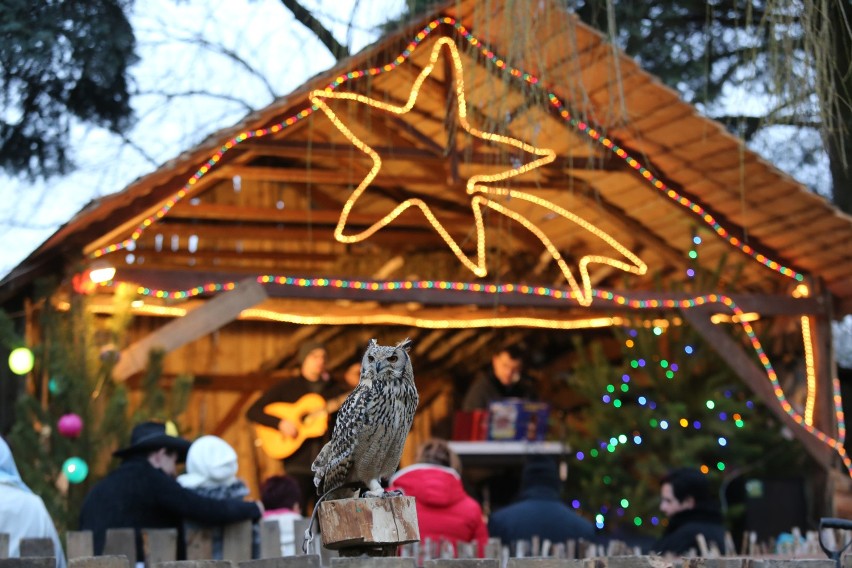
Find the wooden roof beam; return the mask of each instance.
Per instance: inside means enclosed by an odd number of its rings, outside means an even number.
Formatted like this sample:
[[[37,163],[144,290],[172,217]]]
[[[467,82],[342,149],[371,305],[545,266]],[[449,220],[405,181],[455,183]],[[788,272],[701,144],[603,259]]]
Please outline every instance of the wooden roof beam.
[[[375,291],[364,289],[321,287],[296,287],[266,283],[266,292],[270,298],[330,300],[374,301],[386,304],[395,303],[402,304],[417,303],[425,305],[476,306],[492,309],[496,306],[539,308],[570,310],[579,308],[577,303],[569,300],[519,293],[490,294],[483,292],[465,292],[435,288],[386,290]],[[224,282],[240,280],[240,275],[217,272],[187,272],[177,273],[139,268],[119,267],[116,277],[117,281],[131,281],[150,288],[163,289],[189,289],[210,282]],[[775,295],[730,294],[733,301],[746,312],[755,312],[765,316],[782,315],[820,315],[826,313],[823,303],[814,298],[797,298]],[[601,289],[626,297],[628,301],[637,300],[662,302],[668,300],[680,301],[694,298],[696,294],[680,292],[628,291]],[[609,313],[634,310],[629,306],[597,300],[589,308],[581,308],[582,313],[593,311]],[[720,304],[717,311],[722,312],[729,311]],[[351,277],[341,277],[345,279],[358,279]],[[301,275],[293,274],[288,276],[297,277]]]
[[[324,143],[311,142],[309,151],[307,141],[283,140],[279,142],[265,142],[250,138],[241,145],[258,155],[291,158],[307,158],[311,156],[339,160],[351,154],[353,150],[361,152],[348,144]],[[538,168],[544,172],[561,173],[572,170],[623,171],[612,159],[596,157],[557,156],[553,164]],[[373,149],[379,153],[384,161],[416,161],[432,165],[446,163],[446,158],[433,152],[414,147],[371,145]],[[464,150],[460,152],[464,164],[491,165],[511,154]],[[370,161],[365,154],[365,160]]]
[[[150,230],[147,236],[143,235],[143,239],[159,233],[184,239],[194,236],[199,238],[199,247],[204,249],[205,241],[241,240],[246,241],[287,240],[306,243],[313,242],[327,242],[333,244],[338,244],[333,235],[333,227],[324,225],[276,227],[218,223],[198,223],[164,222],[155,230]],[[400,244],[424,245],[441,243],[440,238],[426,222],[420,230],[415,225],[400,227],[391,224],[369,238],[369,243]],[[470,222],[459,227],[464,230],[469,230]]]

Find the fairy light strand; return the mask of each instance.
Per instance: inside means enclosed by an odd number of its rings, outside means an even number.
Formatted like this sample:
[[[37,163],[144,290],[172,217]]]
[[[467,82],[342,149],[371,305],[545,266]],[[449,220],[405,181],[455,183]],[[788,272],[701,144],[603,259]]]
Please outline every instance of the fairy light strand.
[[[772,364],[745,313],[730,297],[720,294],[708,294],[685,299],[661,299],[637,300],[615,292],[592,290],[594,297],[618,306],[636,309],[688,309],[703,305],[722,304],[736,316],[730,319],[743,329],[770,382],[775,396],[784,411],[801,427],[837,452],[852,477],[852,461],[847,454],[842,441],[846,437],[838,387],[834,386],[835,414],[844,434],[836,439],[813,427],[788,401]],[[365,290],[377,292],[399,290],[433,289],[478,292],[488,294],[517,294],[579,300],[576,291],[529,285],[472,283],[448,281],[379,281],[348,279],[308,278],[263,275],[256,278],[260,284],[273,284],[306,288],[321,288]],[[166,299],[184,299],[202,294],[234,289],[236,282],[209,283],[184,291],[167,291],[138,286],[137,291],[140,295]],[[517,318],[515,325],[522,326],[538,323],[545,327],[558,325],[558,320],[543,320],[533,323],[534,318]],[[463,327],[471,327],[493,321],[493,317],[486,320],[472,320],[458,324]],[[614,318],[601,318],[611,321],[610,326],[615,324]]]

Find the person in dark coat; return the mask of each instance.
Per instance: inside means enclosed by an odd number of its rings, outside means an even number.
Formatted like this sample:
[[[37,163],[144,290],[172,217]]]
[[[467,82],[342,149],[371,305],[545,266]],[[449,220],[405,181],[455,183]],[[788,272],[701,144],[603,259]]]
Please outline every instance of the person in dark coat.
[[[521,489],[518,501],[493,513],[489,519],[488,528],[491,537],[499,537],[504,545],[521,540],[528,541],[535,536],[555,542],[564,542],[568,539],[581,539],[591,540],[594,536],[595,530],[592,523],[579,515],[561,501],[560,492],[561,485],[555,460],[546,456],[530,456],[522,471]]]
[[[501,401],[510,398],[517,398],[527,400],[537,400],[537,394],[533,380],[523,373],[523,349],[516,346],[510,346],[499,351],[493,355],[491,363],[487,370],[477,375],[465,395],[462,405],[462,410],[488,409],[491,402]]]
[[[80,514],[80,530],[92,530],[95,555],[103,554],[106,530],[112,528],[134,528],[136,533],[137,561],[143,561],[144,554],[141,529],[174,528],[178,530],[178,559],[185,559],[183,521],[187,519],[207,524],[228,524],[248,519],[258,520],[264,511],[258,503],[232,499],[219,500],[201,496],[181,486],[175,479],[177,463],[184,461],[190,444],[187,440],[167,434],[166,425],[155,422],[145,422],[133,427],[130,446],[116,451],[113,455],[122,459],[122,464],[94,486],[86,496]]]
[[[725,529],[721,512],[711,496],[707,477],[698,470],[691,468],[679,468],[668,473],[661,482],[661,500],[660,509],[668,518],[668,525],[663,535],[652,547],[652,551],[664,554],[684,555],[693,549],[697,555],[701,555],[701,550],[696,539],[697,535],[702,534],[708,546],[714,543],[720,551],[725,551]]]
[[[300,373],[298,377],[285,379],[275,384],[251,405],[245,415],[252,422],[279,431],[284,439],[297,438],[300,424],[266,412],[264,407],[275,402],[297,403],[301,398],[310,393],[318,394],[325,399],[330,414],[328,428],[325,435],[318,437],[306,438],[299,448],[283,460],[285,473],[295,479],[300,484],[301,498],[300,505],[302,513],[309,513],[312,508],[308,506],[316,500],[316,488],[313,482],[314,474],[311,469],[311,465],[328,439],[333,429],[333,420],[337,410],[350,390],[345,384],[331,380],[326,368],[327,351],[320,342],[306,342],[300,348],[298,356],[300,363]]]

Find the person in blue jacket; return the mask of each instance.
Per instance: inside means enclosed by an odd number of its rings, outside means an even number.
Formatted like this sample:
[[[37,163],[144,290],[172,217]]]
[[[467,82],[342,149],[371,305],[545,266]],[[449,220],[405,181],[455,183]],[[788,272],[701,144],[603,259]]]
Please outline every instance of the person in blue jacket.
[[[525,463],[522,473],[519,497],[516,502],[493,513],[489,519],[488,530],[491,537],[499,537],[505,546],[521,540],[529,541],[534,536],[554,542],[564,542],[569,539],[581,539],[592,540],[595,534],[594,525],[588,520],[579,515],[561,500],[561,485],[556,460],[547,456],[530,456]]]

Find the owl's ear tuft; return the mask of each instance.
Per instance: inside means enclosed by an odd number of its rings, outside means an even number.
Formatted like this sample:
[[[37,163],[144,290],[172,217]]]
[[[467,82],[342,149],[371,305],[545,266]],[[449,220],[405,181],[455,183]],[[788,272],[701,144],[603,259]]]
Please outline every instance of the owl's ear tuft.
[[[368,349],[377,345],[377,340],[374,338],[368,342]]]
[[[412,343],[412,341],[408,338],[404,339],[404,340],[397,344],[396,348],[401,348],[408,352],[410,348]]]

